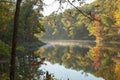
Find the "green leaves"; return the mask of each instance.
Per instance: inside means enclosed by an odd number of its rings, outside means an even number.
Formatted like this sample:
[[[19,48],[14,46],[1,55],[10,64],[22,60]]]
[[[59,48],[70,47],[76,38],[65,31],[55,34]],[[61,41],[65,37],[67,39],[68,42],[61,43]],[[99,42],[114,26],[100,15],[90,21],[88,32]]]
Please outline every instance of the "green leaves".
[[[2,41],[0,39],[0,55],[9,55],[10,53],[10,46],[6,44]]]
[[[19,46],[15,49],[19,51],[24,51],[26,49],[22,46]]]
[[[113,21],[109,16],[103,15],[101,18],[101,20],[102,24],[106,26],[107,27],[111,27],[113,25]]]
[[[42,10],[42,6],[41,5],[43,4],[38,2],[40,1],[34,0],[30,1],[25,1],[21,8],[21,19],[20,17],[21,22],[21,26],[23,30],[24,33],[24,31],[29,33],[30,31],[31,34],[40,33],[43,31],[44,33],[45,30],[41,22],[42,19],[39,17],[43,17],[41,13],[40,12],[41,8]],[[34,9],[35,4],[37,4],[35,8]]]

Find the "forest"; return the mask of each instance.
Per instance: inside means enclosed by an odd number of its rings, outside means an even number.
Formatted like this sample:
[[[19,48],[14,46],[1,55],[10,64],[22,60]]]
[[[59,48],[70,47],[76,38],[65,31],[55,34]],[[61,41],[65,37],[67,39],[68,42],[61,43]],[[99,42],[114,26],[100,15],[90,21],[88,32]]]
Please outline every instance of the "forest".
[[[33,1],[25,0],[24,3],[22,3],[20,14],[19,24],[20,28],[19,26],[17,37],[18,35],[17,42],[18,40],[17,45],[17,51],[20,52],[25,52],[26,48],[28,51],[32,49],[28,49],[32,46],[33,46],[33,48],[41,45],[44,44],[35,37],[34,34],[36,33],[40,34],[38,33],[44,32],[44,30],[43,25],[39,22],[41,21],[40,17],[43,15],[38,12],[42,10],[42,6],[41,2],[40,4],[37,3],[39,3],[39,1]],[[10,54],[10,50],[12,43],[13,27],[13,23],[15,7],[15,1],[9,0],[5,0],[7,1],[0,1],[0,8],[1,6],[0,11],[0,51],[1,59],[4,55],[8,55]],[[36,9],[33,9],[33,8],[36,3],[37,5],[38,4],[38,6]],[[30,45],[29,43],[30,43],[31,43]],[[28,47],[28,43],[29,45]],[[34,48],[33,50],[35,50]]]
[[[119,2],[120,4],[120,0],[96,0],[93,2],[89,4],[85,4],[82,6],[75,7],[71,9],[66,9],[65,11],[58,14],[53,13],[48,16],[43,16],[42,12],[43,10],[44,3],[40,0],[23,0],[20,5],[19,22],[18,20],[19,25],[18,29],[17,38],[16,51],[17,55],[20,54],[19,56],[21,56],[24,54],[30,57],[35,50],[38,50],[39,47],[45,44],[45,43],[40,40],[93,40],[98,43],[103,43],[112,42],[119,43],[120,39],[120,7]],[[14,33],[13,27],[14,29],[14,17],[16,2],[15,0],[0,0],[0,65],[5,62],[9,62],[12,45],[13,31]],[[101,49],[98,44],[97,46],[90,50],[86,49],[86,51],[90,51],[89,52],[86,56],[81,53],[80,58],[81,60],[81,56],[84,56],[86,60],[83,60],[84,63],[79,63],[80,65],[86,63],[91,60],[96,63],[91,53],[95,53],[94,55],[97,55],[98,59],[100,56],[99,51],[104,51],[104,49]],[[69,66],[73,65],[75,69],[79,70],[79,68],[83,67],[87,68],[90,64],[92,62],[88,62],[88,65],[82,66],[78,66],[80,67],[78,68],[73,64],[67,65],[67,63],[65,63],[65,60],[68,61],[73,59],[70,59],[70,54],[63,55],[61,54],[62,55],[57,55],[57,56],[61,56],[55,61],[64,61],[65,66],[67,67],[71,67]],[[106,69],[111,64],[107,64],[104,62],[106,62],[111,58],[112,54],[108,56],[106,51],[107,60],[103,60],[104,65],[106,65]],[[97,77],[100,74],[103,69],[98,70],[101,72],[96,73]],[[119,64],[117,60],[115,67],[116,66],[117,69]],[[112,52],[116,52],[113,49],[109,48]],[[96,54],[95,50],[99,49],[97,54]],[[99,63],[95,65],[96,69],[99,64]],[[91,73],[95,71],[96,70],[92,69]],[[4,72],[0,72],[1,76]],[[100,55],[104,57],[103,53]],[[112,58],[114,62],[116,59]],[[119,49],[115,46],[118,51]],[[51,54],[51,55],[48,56],[55,56]],[[78,55],[77,53],[76,51],[76,55]],[[119,71],[119,68],[118,70],[115,71]],[[35,56],[31,57],[34,58],[34,57]],[[76,56],[75,59],[77,59]],[[1,71],[3,67],[0,70]],[[87,52],[82,52],[85,53]],[[74,62],[77,63],[79,62]]]
[[[93,3],[89,4],[85,4],[84,6],[71,9],[68,9],[66,10],[62,13],[58,14],[52,14],[48,16],[44,17],[43,21],[46,31],[41,38],[46,39],[54,40],[52,39],[59,40],[65,39],[70,40],[68,39],[75,40],[94,40],[98,42],[107,42],[116,41],[120,41],[120,37],[119,39],[120,33],[120,25],[119,27],[120,19],[119,21],[120,14],[119,16],[120,9],[118,4],[119,2],[119,0],[95,0]],[[81,10],[84,14],[85,15],[81,14]]]
[[[33,52],[33,51],[38,49],[38,47],[39,47],[45,44],[45,43],[42,42],[38,40],[39,39],[34,36],[35,33],[39,33],[38,34],[45,31],[40,21],[41,21],[41,18],[39,18],[44,16],[39,12],[42,11],[42,7],[43,3],[41,1],[29,0],[23,0],[25,1],[19,0],[16,1],[12,0],[0,0],[0,79],[5,80],[9,79],[11,80],[15,80],[15,72],[17,59],[16,61],[16,55],[22,55],[22,58],[24,54],[29,56],[34,53]],[[6,64],[6,69],[4,70],[3,68]],[[34,10],[35,5],[37,5],[35,9]],[[20,61],[19,57],[18,58]],[[4,76],[3,78],[1,77]]]

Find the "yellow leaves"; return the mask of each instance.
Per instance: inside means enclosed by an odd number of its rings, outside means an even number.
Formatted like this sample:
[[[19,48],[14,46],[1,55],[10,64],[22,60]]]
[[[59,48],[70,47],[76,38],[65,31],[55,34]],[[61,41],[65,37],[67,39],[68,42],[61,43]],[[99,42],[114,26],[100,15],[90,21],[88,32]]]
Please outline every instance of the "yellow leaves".
[[[115,18],[118,19],[120,18],[120,12],[118,11],[116,11],[115,14]]]
[[[12,20],[14,18],[10,15],[12,14],[12,10],[9,8],[11,8],[11,5],[5,2],[0,2],[0,31],[4,30],[5,32],[8,28],[7,24],[8,26],[8,21]],[[11,10],[11,12],[9,11]]]
[[[118,30],[118,34],[120,34],[120,30]]]
[[[54,35],[59,31],[56,29],[53,30],[55,31],[51,34]]]
[[[77,21],[76,24],[77,25],[81,25],[81,21]]]
[[[102,16],[101,17],[102,24],[106,25],[104,26],[107,27],[111,27],[113,25],[113,21],[112,20],[109,16],[104,15]]]
[[[69,53],[67,53],[67,55],[66,59],[70,59],[71,58],[71,54]]]
[[[37,38],[38,38],[42,37],[44,32],[40,32],[42,33],[36,33],[33,35]]]
[[[0,72],[0,78],[2,78],[2,80],[9,80],[9,75],[6,73],[2,72],[1,74]]]
[[[6,73],[1,73],[3,74],[0,76],[5,77],[8,75]]]
[[[40,56],[44,56],[44,54],[42,54],[46,51],[45,50],[44,48],[41,48],[34,52],[35,55]]]
[[[70,21],[66,21],[66,26],[69,27],[72,25]]]
[[[61,20],[65,27],[69,27],[73,24],[65,18],[62,18]]]
[[[115,65],[115,73],[119,72],[120,70],[119,66],[120,67],[119,65]]]
[[[119,25],[120,23],[120,10],[119,10],[117,11],[116,11],[114,16],[116,21],[116,23],[114,24]]]
[[[119,3],[120,1],[119,0],[117,1],[115,7],[116,5],[116,11],[114,12],[114,16],[116,23],[114,24],[119,25],[120,25],[120,7]]]
[[[72,56],[71,53],[67,52],[69,53],[65,53],[62,57],[61,59],[64,61],[65,61],[69,60]]]
[[[24,51],[26,49],[22,46],[18,46],[16,49],[20,51]]]
[[[120,62],[118,60],[114,59],[112,60],[116,63],[114,68],[115,76],[116,80],[119,80],[120,78]]]
[[[32,80],[30,78],[26,78],[23,80]]]

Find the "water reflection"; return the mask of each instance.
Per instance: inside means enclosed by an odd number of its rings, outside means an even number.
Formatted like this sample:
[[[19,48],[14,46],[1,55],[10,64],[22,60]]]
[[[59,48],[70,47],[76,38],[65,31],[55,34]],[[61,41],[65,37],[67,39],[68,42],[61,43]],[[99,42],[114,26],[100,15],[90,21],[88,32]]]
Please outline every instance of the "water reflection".
[[[67,68],[68,69],[78,71],[84,71],[84,73],[89,73],[93,75],[97,78],[93,80],[99,80],[97,77],[101,77],[104,79],[99,79],[101,80],[105,79],[106,80],[119,80],[120,78],[120,48],[119,50],[120,44],[112,44],[114,43],[108,44],[109,43],[103,44],[102,43],[100,44],[98,43],[93,46],[93,45],[90,47],[86,47],[82,46],[82,47],[78,45],[69,45],[65,46],[59,45],[47,45],[42,47],[38,50],[35,53],[40,56],[48,58],[46,60],[52,64],[58,64],[65,67],[66,69],[64,69],[61,71],[66,71]],[[64,76],[64,77],[69,74],[63,74],[59,73],[61,70],[60,71],[56,72],[60,75]],[[91,76],[88,76],[89,79],[87,79],[85,80],[90,80]],[[78,80],[80,79],[79,77],[76,79],[74,80]],[[54,70],[55,70],[58,68],[56,67]],[[73,80],[75,79],[71,79],[69,80]],[[74,74],[77,75],[77,74],[78,73]],[[52,73],[55,74],[57,73]],[[69,75],[68,78],[70,77]],[[82,79],[84,80],[84,79],[86,78]],[[49,65],[48,66],[49,68]]]
[[[38,70],[41,65],[46,65],[46,63],[44,63],[45,58],[38,57],[33,54],[33,52],[28,52],[30,53],[18,53],[16,59],[16,69],[15,76],[15,80],[44,80],[46,77],[46,72],[45,72],[42,70]],[[9,61],[5,62],[4,60],[4,62],[0,62],[0,80],[9,80],[9,68],[10,64],[9,66]]]
[[[16,67],[16,80],[44,80],[46,77],[46,72],[48,71],[53,76],[55,76],[51,78],[56,78],[60,80],[102,80],[119,80],[120,78],[120,44],[107,43],[101,44],[103,43],[94,43],[88,42],[84,43],[80,42],[80,43],[76,45],[72,43],[72,45],[71,45],[67,43],[67,45],[48,44],[44,46],[40,47],[40,49],[34,52],[21,53],[17,53],[17,57],[16,58],[17,62]],[[0,59],[0,80],[9,80],[9,62],[4,60],[2,62]],[[45,63],[44,61],[45,59]]]
[[[99,77],[100,78],[96,77],[95,77],[89,73],[84,72],[83,70],[79,71],[74,70],[72,69],[68,69],[63,66],[65,65],[53,64],[49,63],[51,62],[46,62],[47,64],[47,66],[44,65],[39,68],[41,71],[41,69],[45,71],[48,71],[55,76],[56,79],[57,77],[57,80],[105,80],[103,79]]]

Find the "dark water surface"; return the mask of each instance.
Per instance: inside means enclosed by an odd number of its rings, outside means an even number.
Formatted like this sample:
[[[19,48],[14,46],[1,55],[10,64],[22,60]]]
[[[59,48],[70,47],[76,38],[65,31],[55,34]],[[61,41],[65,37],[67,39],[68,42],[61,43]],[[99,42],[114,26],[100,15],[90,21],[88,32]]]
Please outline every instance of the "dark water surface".
[[[27,54],[17,53],[17,55],[16,62],[17,60],[16,69],[16,80],[44,80],[46,70],[47,71],[54,77],[52,78],[54,78],[58,80],[120,80],[120,44],[118,43],[96,43],[92,41],[47,41],[47,45],[40,47],[37,51],[26,53]],[[0,61],[0,80],[8,80],[9,74],[9,63],[4,61]]]

